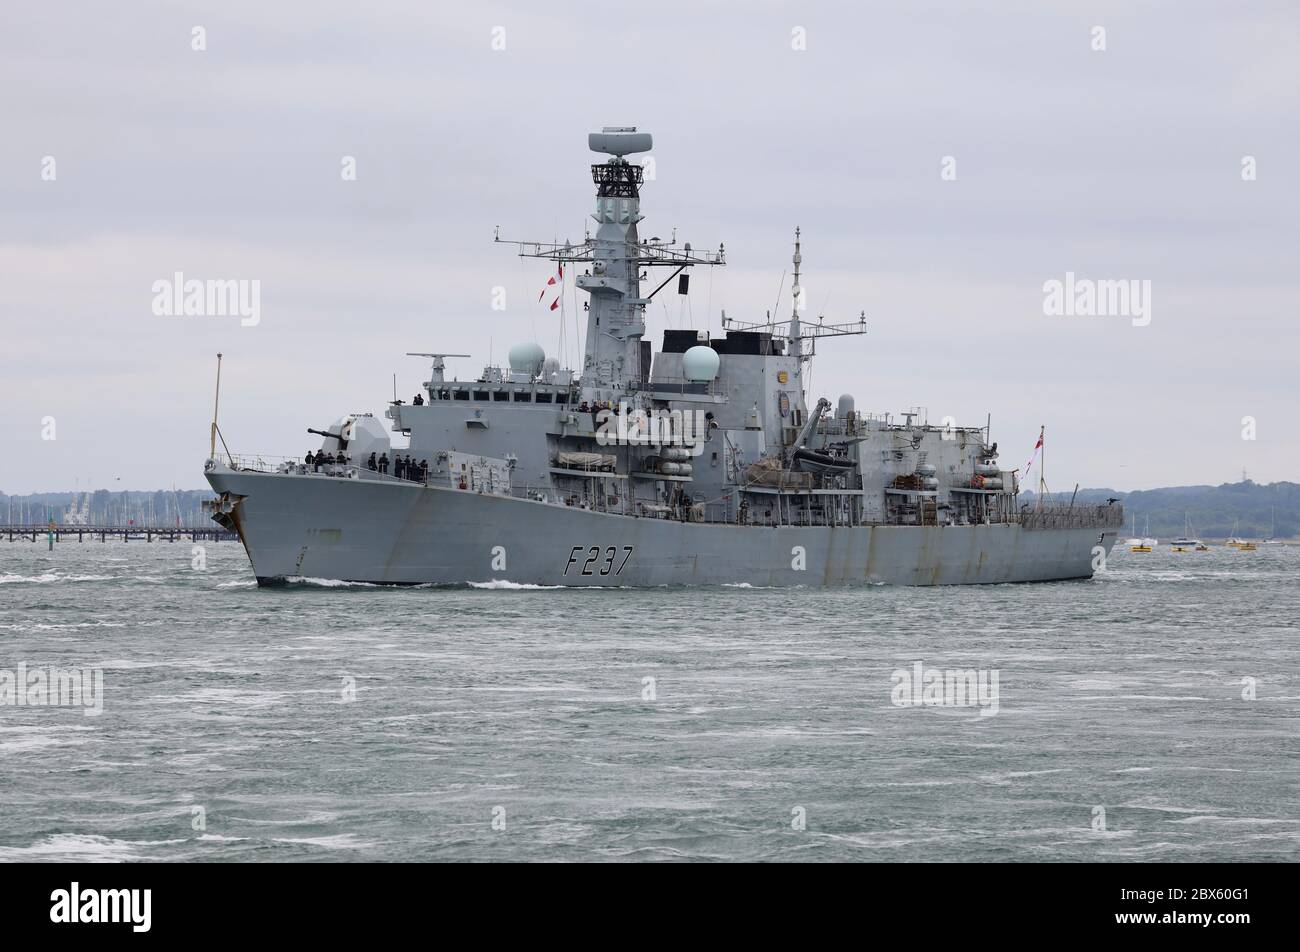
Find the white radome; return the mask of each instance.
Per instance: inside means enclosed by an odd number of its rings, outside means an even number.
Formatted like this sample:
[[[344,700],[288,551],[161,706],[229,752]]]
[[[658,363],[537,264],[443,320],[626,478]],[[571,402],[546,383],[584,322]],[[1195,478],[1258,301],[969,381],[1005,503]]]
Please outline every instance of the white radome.
[[[524,342],[512,346],[507,354],[511,370],[516,373],[524,373],[534,377],[541,372],[545,359],[545,352],[541,346],[532,342]]]
[[[695,382],[704,382],[714,380],[717,376],[720,365],[720,359],[718,354],[711,346],[697,345],[687,350],[684,354],[682,360],[683,371],[687,380]]]

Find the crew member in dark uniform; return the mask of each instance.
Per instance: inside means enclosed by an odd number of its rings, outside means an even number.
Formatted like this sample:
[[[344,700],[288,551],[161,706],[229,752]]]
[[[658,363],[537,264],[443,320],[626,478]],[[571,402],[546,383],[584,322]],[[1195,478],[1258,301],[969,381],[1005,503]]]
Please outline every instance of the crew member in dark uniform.
[[[379,471],[382,474],[387,475],[389,468],[389,459],[386,452],[383,452],[378,461]]]
[[[377,465],[376,455],[373,451],[369,457],[367,462],[367,466],[370,471],[376,471]]]

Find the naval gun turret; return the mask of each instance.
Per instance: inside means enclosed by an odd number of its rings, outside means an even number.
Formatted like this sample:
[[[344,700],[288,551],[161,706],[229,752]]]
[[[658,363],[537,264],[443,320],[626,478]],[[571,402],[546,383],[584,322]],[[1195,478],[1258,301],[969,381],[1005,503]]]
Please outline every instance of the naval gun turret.
[[[311,434],[318,435],[328,439],[334,439],[338,444],[340,449],[347,449],[348,438],[343,435],[342,432],[332,432],[320,430],[308,427],[307,432]]]
[[[382,424],[369,413],[356,413],[343,416],[326,429],[307,428],[308,433],[323,437],[321,452],[330,453],[347,453],[355,460],[363,459],[371,453],[382,454],[392,450],[390,437]]]

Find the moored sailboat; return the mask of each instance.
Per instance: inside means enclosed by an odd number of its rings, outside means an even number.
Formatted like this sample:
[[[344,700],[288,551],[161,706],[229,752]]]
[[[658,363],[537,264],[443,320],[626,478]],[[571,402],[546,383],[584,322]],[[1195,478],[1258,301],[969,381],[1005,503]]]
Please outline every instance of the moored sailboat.
[[[1185,511],[1185,529],[1183,535],[1171,541],[1171,549],[1175,552],[1195,551],[1199,552],[1208,551],[1209,547],[1201,540],[1194,537],[1189,516]]]

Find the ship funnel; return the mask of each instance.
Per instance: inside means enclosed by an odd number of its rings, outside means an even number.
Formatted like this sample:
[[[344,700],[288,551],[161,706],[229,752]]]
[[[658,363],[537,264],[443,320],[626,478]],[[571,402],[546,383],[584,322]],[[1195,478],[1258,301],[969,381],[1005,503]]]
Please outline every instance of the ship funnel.
[[[652,136],[647,133],[637,133],[635,127],[604,127],[602,132],[588,134],[589,150],[621,157],[632,153],[649,152],[652,148]]]

